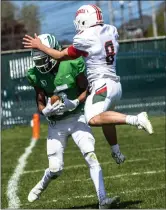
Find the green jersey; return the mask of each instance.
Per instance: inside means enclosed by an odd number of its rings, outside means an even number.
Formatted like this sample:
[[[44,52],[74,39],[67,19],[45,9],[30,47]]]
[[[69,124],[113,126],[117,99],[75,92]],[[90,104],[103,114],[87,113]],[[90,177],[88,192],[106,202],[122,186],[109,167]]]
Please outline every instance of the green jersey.
[[[54,70],[53,68],[52,71],[45,74],[40,73],[36,67],[30,68],[27,72],[27,78],[31,86],[37,87],[43,90],[44,90],[45,93],[47,97],[50,97],[55,94],[55,95],[61,92],[65,93],[67,95],[68,99],[72,100],[76,99],[80,95],[79,90],[76,83],[76,77],[81,73],[85,71],[85,65],[84,61],[82,57],[79,58],[74,60],[64,61],[60,62],[60,64],[58,68],[58,72],[55,74],[53,74]],[[69,115],[79,113],[83,108],[84,104],[80,104],[76,109],[71,112],[65,112],[63,116],[60,116],[50,117],[51,120],[60,120]]]

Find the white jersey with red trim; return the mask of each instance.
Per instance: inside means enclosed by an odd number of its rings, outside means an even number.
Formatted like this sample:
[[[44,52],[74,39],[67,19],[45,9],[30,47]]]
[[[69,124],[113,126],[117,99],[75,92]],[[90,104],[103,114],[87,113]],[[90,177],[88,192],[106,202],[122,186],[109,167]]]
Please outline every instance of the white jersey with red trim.
[[[118,33],[116,27],[115,27],[111,25],[104,24],[103,26],[99,25],[85,29],[84,31],[76,35],[73,39],[73,44],[74,48],[75,48],[82,51],[87,52],[85,58],[87,69],[87,76],[89,83],[90,83],[100,78],[111,78],[115,81],[119,81],[120,77],[116,75],[116,56],[118,51],[119,45],[117,40],[118,38]]]

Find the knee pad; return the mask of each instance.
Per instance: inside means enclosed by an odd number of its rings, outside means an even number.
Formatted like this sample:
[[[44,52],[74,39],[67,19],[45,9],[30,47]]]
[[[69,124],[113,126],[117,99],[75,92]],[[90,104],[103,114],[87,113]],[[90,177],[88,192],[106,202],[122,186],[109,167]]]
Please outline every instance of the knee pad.
[[[93,152],[88,152],[90,153],[86,153],[84,156],[85,159],[90,169],[91,168],[96,167],[96,166],[100,166],[100,165],[97,158],[95,153]]]
[[[49,168],[50,172],[55,173],[59,172],[60,174],[63,169],[64,164],[62,160],[54,156],[55,157],[50,157],[49,160]]]

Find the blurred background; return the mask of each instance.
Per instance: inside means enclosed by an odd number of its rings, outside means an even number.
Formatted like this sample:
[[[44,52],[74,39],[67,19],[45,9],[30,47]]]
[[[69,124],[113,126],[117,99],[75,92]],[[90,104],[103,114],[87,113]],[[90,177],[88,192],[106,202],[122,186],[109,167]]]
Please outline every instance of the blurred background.
[[[77,9],[84,4],[95,4],[102,8],[105,23],[115,25],[118,29],[120,37],[119,38],[120,48],[117,60],[117,74],[121,76],[121,80],[123,88],[123,97],[121,103],[117,109],[124,112],[133,112],[143,109],[153,113],[165,113],[165,87],[166,69],[165,60],[166,52],[165,48],[166,44],[166,1],[145,1],[139,0],[137,1],[1,1],[1,38],[2,60],[2,88],[1,92],[2,102],[2,127],[7,127],[16,124],[20,124],[29,123],[31,116],[36,110],[33,88],[28,85],[25,77],[27,69],[33,65],[30,55],[30,50],[23,50],[22,39],[25,33],[32,35],[35,33],[39,34],[44,33],[52,33],[56,35],[58,40],[64,45],[68,45],[72,43],[72,39],[75,34],[75,30],[73,22]]]
[[[26,33],[33,35],[35,31],[38,34],[47,32],[56,34],[57,38],[64,44],[70,44],[75,33],[73,21],[76,11],[81,5],[86,4],[95,4],[99,6],[103,10],[104,19],[106,24],[113,24],[118,28],[121,40],[125,39],[154,37],[161,36],[166,34],[166,5],[165,1],[145,1],[140,0],[136,1],[2,1],[1,5],[2,11],[1,17],[2,19],[2,50],[20,49],[23,48],[21,42],[22,36]]]

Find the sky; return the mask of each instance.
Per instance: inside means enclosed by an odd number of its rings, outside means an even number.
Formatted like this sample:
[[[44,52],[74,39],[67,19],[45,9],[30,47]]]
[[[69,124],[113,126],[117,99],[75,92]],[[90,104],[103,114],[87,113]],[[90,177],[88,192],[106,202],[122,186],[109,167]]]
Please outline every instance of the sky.
[[[41,29],[41,33],[52,33],[56,35],[58,40],[62,40],[67,39],[71,42],[75,32],[75,30],[73,22],[75,15],[76,12],[79,7],[85,4],[96,4],[96,1],[80,1],[76,0],[78,1],[13,1],[13,3],[17,5],[19,7],[21,7],[23,3],[32,4],[38,5],[40,11]],[[114,25],[118,28],[121,24],[120,7],[119,1],[112,1],[112,4],[114,13],[115,21]],[[102,10],[104,18],[106,24],[110,23],[109,11],[108,6],[108,1],[99,1],[100,6]],[[143,14],[150,15],[151,15],[152,11],[152,7],[151,3],[152,1],[140,1],[142,2],[142,6]],[[132,1],[131,6],[132,10],[133,18],[138,18],[138,14],[137,1]],[[130,1],[124,1],[124,10],[125,22],[127,22],[129,18],[128,11],[128,2]],[[163,1],[154,1],[153,0],[155,8]]]

